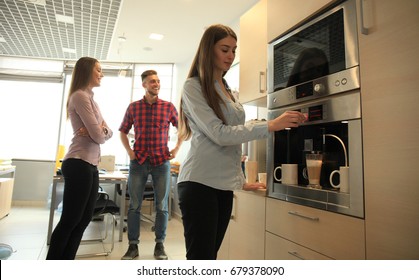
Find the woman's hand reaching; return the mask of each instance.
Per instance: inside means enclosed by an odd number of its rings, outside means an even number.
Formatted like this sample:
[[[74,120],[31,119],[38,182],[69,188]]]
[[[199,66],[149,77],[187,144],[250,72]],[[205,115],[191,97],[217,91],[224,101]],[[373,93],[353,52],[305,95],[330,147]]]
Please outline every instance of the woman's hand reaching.
[[[268,130],[271,132],[282,130],[286,128],[290,128],[297,127],[301,124],[305,122],[307,118],[307,115],[297,111],[286,111],[275,119],[268,121]]]
[[[249,191],[260,190],[266,190],[266,185],[263,183],[255,182],[257,183],[245,183],[243,186],[243,190]]]

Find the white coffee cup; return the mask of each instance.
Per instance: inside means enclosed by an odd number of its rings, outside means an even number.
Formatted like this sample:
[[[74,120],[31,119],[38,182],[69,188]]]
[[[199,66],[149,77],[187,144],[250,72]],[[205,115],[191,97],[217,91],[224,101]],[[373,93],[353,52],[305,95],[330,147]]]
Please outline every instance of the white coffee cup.
[[[261,183],[265,184],[266,186],[267,178],[267,173],[258,173],[258,182]]]
[[[282,164],[282,165],[275,168],[274,171],[274,176],[275,180],[282,182],[284,184],[293,185],[297,185],[298,183],[298,164]],[[281,178],[276,177],[276,171],[281,168]]]
[[[340,190],[340,192],[349,193],[349,167],[342,166],[338,169],[340,170],[335,170],[331,172],[329,180],[332,187],[341,189]],[[339,185],[334,185],[332,179],[334,175],[334,174],[338,173],[339,175],[340,181]]]

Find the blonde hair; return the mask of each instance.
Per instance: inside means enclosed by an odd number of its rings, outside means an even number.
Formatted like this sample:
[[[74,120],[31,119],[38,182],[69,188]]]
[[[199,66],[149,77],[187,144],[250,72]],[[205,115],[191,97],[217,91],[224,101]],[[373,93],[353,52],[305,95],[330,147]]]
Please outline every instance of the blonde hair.
[[[224,123],[226,123],[225,117],[221,109],[221,104],[225,104],[223,99],[217,93],[214,84],[214,47],[217,42],[229,36],[233,37],[237,42],[237,37],[234,31],[230,27],[220,24],[216,24],[207,28],[202,37],[196,54],[192,63],[188,76],[188,78],[194,77],[198,77],[201,85],[203,95],[209,105],[213,110],[217,117]],[[180,102],[179,126],[178,135],[181,139],[186,140],[190,139],[192,133],[187,119],[183,111],[182,96]]]

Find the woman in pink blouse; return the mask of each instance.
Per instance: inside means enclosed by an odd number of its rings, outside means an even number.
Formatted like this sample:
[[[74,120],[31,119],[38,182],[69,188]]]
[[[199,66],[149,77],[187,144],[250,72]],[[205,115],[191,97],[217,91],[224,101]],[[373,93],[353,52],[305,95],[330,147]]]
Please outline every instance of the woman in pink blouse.
[[[63,207],[61,218],[52,234],[47,259],[69,260],[74,259],[84,232],[92,218],[99,185],[99,179],[97,166],[100,160],[100,144],[111,138],[113,133],[104,120],[97,103],[93,100],[94,94],[92,89],[99,86],[103,75],[100,63],[96,59],[88,57],[82,57],[77,62],[74,68],[67,104],[67,116],[70,120],[74,133],[69,149],[64,158],[61,169],[64,177],[64,184]]]

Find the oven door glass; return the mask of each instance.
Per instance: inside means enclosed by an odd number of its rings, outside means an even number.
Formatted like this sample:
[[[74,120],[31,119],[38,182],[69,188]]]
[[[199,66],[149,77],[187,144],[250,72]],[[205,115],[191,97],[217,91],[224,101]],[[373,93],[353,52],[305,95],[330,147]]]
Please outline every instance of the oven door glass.
[[[295,33],[291,36],[275,45],[273,48],[273,75],[274,91],[287,87],[306,82],[323,76],[341,71],[346,69],[345,60],[344,18],[344,12],[342,8],[305,28]]]

